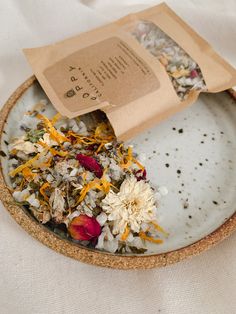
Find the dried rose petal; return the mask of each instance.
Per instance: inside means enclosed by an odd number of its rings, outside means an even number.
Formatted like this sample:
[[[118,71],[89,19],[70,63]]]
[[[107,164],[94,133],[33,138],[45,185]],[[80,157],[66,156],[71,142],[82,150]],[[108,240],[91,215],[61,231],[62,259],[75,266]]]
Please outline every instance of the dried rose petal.
[[[86,149],[90,151],[92,151],[97,150],[98,146],[97,144],[92,144],[88,146],[87,147]]]
[[[196,70],[192,70],[190,73],[190,77],[193,78],[197,77],[198,76],[198,72]]]
[[[79,216],[74,218],[69,225],[68,230],[72,238],[78,240],[83,241],[88,241],[93,240],[98,237],[101,233],[101,227],[97,220],[93,217],[90,217],[84,214],[82,214]]]
[[[76,139],[72,134],[71,136],[70,134],[69,139],[73,146],[75,144],[76,140]]]
[[[135,178],[136,176],[137,181],[144,180],[146,180],[146,174],[147,176],[146,169],[143,170],[141,169],[139,170],[135,173]]]
[[[99,178],[101,178],[103,174],[103,171],[101,166],[93,157],[87,156],[83,154],[77,154],[76,158],[84,168],[92,172]]]

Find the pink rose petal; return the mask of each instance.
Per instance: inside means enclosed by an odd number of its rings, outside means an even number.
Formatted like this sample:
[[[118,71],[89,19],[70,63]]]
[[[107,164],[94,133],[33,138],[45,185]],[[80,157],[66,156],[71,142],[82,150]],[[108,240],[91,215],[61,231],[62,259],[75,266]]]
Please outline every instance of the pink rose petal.
[[[137,181],[144,180],[146,180],[147,172],[146,174],[146,169],[143,170],[141,169],[139,170],[135,173],[135,178],[136,176]]]
[[[197,77],[198,76],[198,72],[196,70],[192,70],[190,73],[190,77],[193,78]]]
[[[103,174],[103,170],[101,166],[93,157],[87,156],[83,154],[77,154],[76,158],[84,168],[92,172],[99,178],[101,178]]]
[[[68,230],[72,238],[82,241],[84,240],[87,241],[93,240],[93,239],[98,237],[101,233],[101,227],[97,220],[93,217],[90,217],[84,214],[82,214],[79,216],[74,218],[69,225]]]

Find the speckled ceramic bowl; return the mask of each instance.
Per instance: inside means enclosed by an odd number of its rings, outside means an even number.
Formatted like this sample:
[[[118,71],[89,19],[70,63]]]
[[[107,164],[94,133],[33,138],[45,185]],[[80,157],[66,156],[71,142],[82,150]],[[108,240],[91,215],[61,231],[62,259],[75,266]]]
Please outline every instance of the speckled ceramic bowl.
[[[171,264],[203,251],[227,237],[236,229],[236,136],[236,100],[227,91],[216,95],[208,94],[202,95],[194,105],[164,122],[135,138],[132,142],[135,151],[139,153],[142,160],[146,167],[149,178],[154,185],[165,185],[169,191],[168,195],[162,199],[159,210],[158,221],[170,235],[162,245],[150,244],[149,249],[154,253],[139,255],[118,255],[89,249],[62,238],[37,222],[28,212],[15,204],[9,189],[10,183],[7,171],[7,158],[1,158],[0,186],[0,197],[7,210],[11,213],[15,220],[30,234],[46,245],[63,254],[91,264],[123,269],[151,268]],[[34,77],[31,77],[17,89],[2,109],[0,117],[1,149],[7,151],[5,142],[19,133],[19,128],[25,112],[33,107],[40,99],[47,98]],[[48,106],[48,115],[53,114],[53,106]]]

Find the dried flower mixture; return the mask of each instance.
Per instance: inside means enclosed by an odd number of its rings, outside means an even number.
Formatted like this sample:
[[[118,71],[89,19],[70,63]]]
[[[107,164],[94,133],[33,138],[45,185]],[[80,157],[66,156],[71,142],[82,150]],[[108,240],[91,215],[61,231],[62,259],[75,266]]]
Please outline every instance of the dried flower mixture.
[[[157,57],[161,64],[163,65],[171,80],[175,90],[178,95],[182,100],[186,98],[191,90],[206,90],[206,86],[200,69],[198,65],[177,43],[161,30],[158,26],[153,23],[149,21],[137,21],[136,24],[132,30],[131,33],[143,47],[147,49],[153,56]]]
[[[123,143],[117,142],[108,121],[99,123],[94,127],[90,127],[83,121],[83,117],[69,120],[57,114],[51,119],[34,111],[27,114],[38,117],[38,124],[33,128],[24,126],[24,135],[14,139],[9,144],[9,173],[11,178],[13,190],[13,196],[16,202],[30,211],[37,220],[62,236],[86,246],[115,253],[144,253],[147,249],[147,242],[162,243],[162,237],[166,235],[164,231],[157,223],[157,198],[154,189],[147,180],[146,169],[137,159],[130,146],[126,147]]]

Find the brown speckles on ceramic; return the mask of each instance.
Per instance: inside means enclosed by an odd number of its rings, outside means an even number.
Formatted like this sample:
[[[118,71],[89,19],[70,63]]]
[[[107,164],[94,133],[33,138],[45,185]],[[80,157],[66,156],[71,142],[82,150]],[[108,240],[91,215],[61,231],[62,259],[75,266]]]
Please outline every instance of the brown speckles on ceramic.
[[[232,208],[232,214],[227,217],[222,216],[219,220],[219,225],[213,232],[209,231],[209,234],[197,241],[195,239],[201,235],[192,232],[197,228],[193,227],[196,222],[198,217],[202,217],[206,218],[210,213],[206,210],[207,205],[203,202],[202,204],[193,203],[192,198],[192,192],[188,187],[189,183],[186,179],[186,173],[191,171],[181,163],[178,168],[173,160],[183,158],[184,140],[188,133],[188,128],[179,125],[176,119],[174,126],[170,126],[170,130],[173,128],[172,132],[181,138],[180,143],[173,142],[172,147],[164,147],[162,152],[159,146],[152,147],[152,130],[147,131],[143,136],[143,141],[150,146],[150,155],[146,156],[149,164],[156,163],[163,166],[163,171],[174,178],[173,182],[178,185],[175,192],[179,200],[179,209],[174,213],[184,221],[185,228],[182,233],[186,237],[184,247],[178,248],[182,244],[177,241],[168,242],[170,249],[163,247],[159,247],[160,253],[156,253],[148,255],[135,255],[131,256],[117,255],[107,253],[88,249],[61,238],[45,227],[36,222],[25,210],[15,205],[10,191],[6,184],[4,177],[2,167],[0,173],[0,196],[4,205],[18,223],[30,234],[44,244],[58,252],[81,261],[95,265],[123,269],[144,269],[169,265],[191,256],[198,254],[203,251],[216,244],[231,234],[236,228],[236,215]],[[5,139],[2,132],[9,113],[23,93],[28,90],[30,86],[36,82],[35,78],[31,77],[16,90],[2,109],[0,117],[0,133],[4,144]],[[220,130],[220,134],[208,134],[200,128],[198,132],[202,135],[199,145],[203,145],[211,141],[212,145],[217,145],[218,141],[223,141],[225,130]],[[188,174],[188,178],[200,180],[193,171],[202,171],[212,161],[208,155],[196,161],[191,170],[192,175]],[[230,209],[231,204],[227,205],[228,199],[221,200],[221,188],[218,184],[214,196],[220,194],[218,198],[214,197],[211,201],[212,208],[217,208],[217,213],[220,213],[219,204],[223,204]],[[235,161],[230,158],[226,160],[227,167],[233,167]],[[186,116],[182,120],[186,122],[191,118]],[[174,233],[171,237],[178,239],[178,235]],[[169,195],[172,193],[170,184]],[[210,229],[205,228],[205,233]],[[229,146],[233,143],[225,143]],[[197,141],[201,137],[196,137]],[[211,178],[206,179],[210,182]],[[214,136],[215,140],[211,140]],[[197,170],[193,169],[197,166]]]

